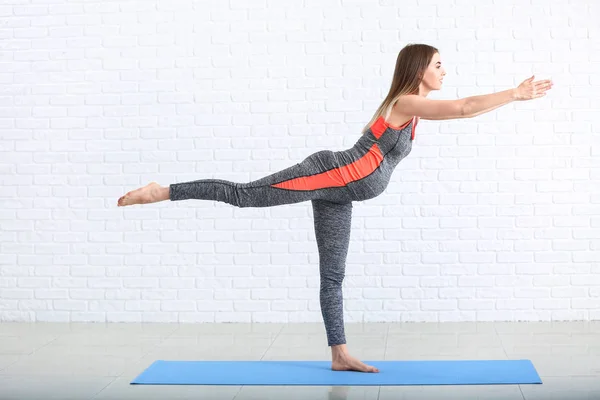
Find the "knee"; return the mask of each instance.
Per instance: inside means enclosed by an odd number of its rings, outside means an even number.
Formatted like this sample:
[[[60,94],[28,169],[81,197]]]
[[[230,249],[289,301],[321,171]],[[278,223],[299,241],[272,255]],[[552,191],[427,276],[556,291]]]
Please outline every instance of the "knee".
[[[341,286],[345,277],[345,275],[342,271],[342,273],[328,273],[321,276],[321,287],[337,287]]]
[[[244,208],[248,206],[247,202],[245,201],[244,200],[244,194],[240,187],[240,184],[236,183],[234,183],[234,185],[232,193],[232,205],[233,205],[239,208]]]

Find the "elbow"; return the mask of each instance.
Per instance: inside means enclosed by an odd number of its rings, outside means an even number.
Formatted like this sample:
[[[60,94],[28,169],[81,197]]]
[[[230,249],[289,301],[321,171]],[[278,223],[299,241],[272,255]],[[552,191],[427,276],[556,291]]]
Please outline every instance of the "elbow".
[[[460,117],[463,118],[470,118],[474,117],[473,113],[470,110],[470,109],[467,98],[461,100]]]

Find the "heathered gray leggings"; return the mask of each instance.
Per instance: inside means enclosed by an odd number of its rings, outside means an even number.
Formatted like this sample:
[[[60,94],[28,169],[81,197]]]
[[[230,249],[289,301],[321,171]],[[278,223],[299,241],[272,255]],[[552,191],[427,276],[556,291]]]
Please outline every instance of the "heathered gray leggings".
[[[346,344],[344,328],[342,284],[344,278],[351,228],[352,202],[374,198],[385,190],[395,166],[410,153],[416,124],[414,119],[399,127],[391,126],[380,117],[351,149],[337,152],[326,150],[313,153],[300,163],[255,181],[247,183],[238,183],[217,179],[204,179],[170,185],[169,197],[173,201],[194,199],[224,202],[239,207],[270,207],[307,201],[312,202],[315,232],[319,255],[320,277],[320,303],[329,346]]]

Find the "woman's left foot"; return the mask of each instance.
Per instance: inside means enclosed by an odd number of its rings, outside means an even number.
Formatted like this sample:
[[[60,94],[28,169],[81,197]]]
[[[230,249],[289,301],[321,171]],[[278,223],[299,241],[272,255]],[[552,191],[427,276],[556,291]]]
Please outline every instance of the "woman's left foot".
[[[146,204],[161,201],[166,199],[161,195],[165,188],[162,188],[159,184],[155,182],[148,183],[148,185],[127,193],[118,200],[118,206],[125,206],[137,204]]]

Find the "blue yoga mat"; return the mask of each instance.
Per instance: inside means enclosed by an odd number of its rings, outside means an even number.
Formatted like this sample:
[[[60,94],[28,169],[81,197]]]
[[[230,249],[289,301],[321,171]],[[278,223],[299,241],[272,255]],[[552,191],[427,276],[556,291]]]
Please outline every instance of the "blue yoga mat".
[[[263,385],[354,386],[440,385],[530,384],[543,383],[530,360],[405,361],[363,361],[378,368],[380,373],[368,373],[352,371],[331,371],[331,361],[169,361],[157,360],[130,383],[133,384],[172,385]]]

